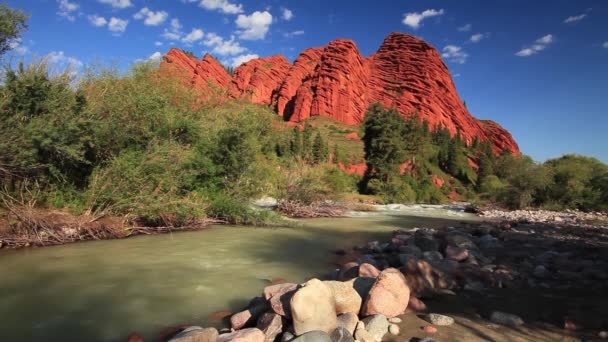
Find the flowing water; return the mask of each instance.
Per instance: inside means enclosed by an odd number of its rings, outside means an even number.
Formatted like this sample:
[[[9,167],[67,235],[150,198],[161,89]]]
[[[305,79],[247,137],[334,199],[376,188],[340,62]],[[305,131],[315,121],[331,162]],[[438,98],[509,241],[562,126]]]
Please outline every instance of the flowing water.
[[[323,275],[335,268],[338,256],[334,252],[377,239],[387,239],[395,228],[440,227],[466,220],[475,220],[475,216],[452,210],[417,207],[386,207],[380,212],[361,214],[357,217],[307,220],[294,228],[259,228],[232,226],[219,226],[201,231],[138,237],[122,240],[99,241],[44,248],[0,252],[0,341],[123,341],[130,332],[137,331],[153,341],[161,329],[171,325],[192,324],[204,326],[216,325],[209,319],[213,312],[239,310],[273,280],[282,279],[292,282],[301,282],[311,277]]]

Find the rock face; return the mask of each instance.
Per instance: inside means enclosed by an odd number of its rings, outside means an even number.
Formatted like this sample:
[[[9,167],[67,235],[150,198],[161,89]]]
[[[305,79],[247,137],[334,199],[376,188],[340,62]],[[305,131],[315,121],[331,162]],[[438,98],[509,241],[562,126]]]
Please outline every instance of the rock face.
[[[428,120],[431,128],[442,126],[447,128],[454,136],[458,131],[466,141],[471,142],[476,136],[480,141],[491,140],[496,152],[508,149],[519,155],[519,148],[510,133],[493,121],[479,120],[472,116],[459,96],[449,70],[436,49],[425,41],[406,33],[391,33],[383,42],[377,52],[368,57],[363,56],[352,40],[338,39],[323,47],[306,49],[292,64],[282,55],[255,59],[243,64],[236,69],[232,78],[216,59],[207,55],[200,61],[175,48],[168,52],[161,64],[161,71],[178,72],[196,89],[208,95],[211,83],[224,89],[226,97],[248,99],[256,103],[273,106],[287,121],[298,122],[314,116],[326,116],[354,126],[363,122],[365,113],[370,104],[379,102],[390,108],[395,108],[405,117],[417,111],[421,119]]]

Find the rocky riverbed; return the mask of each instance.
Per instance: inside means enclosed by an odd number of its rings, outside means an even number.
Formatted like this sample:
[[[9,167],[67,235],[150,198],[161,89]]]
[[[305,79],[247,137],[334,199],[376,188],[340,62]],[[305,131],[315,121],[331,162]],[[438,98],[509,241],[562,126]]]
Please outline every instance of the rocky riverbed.
[[[198,341],[291,341],[295,342],[318,341],[336,342],[411,341],[554,341],[600,340],[608,338],[608,300],[605,295],[608,290],[608,229],[601,227],[584,227],[580,225],[506,222],[463,223],[457,227],[438,229],[395,230],[390,241],[372,241],[356,248],[358,259],[344,263],[324,279],[311,279],[303,284],[283,283],[270,285],[242,311],[225,315],[225,328],[221,329],[186,326],[175,329],[163,339],[173,342]],[[132,335],[128,341],[142,341],[137,335]]]

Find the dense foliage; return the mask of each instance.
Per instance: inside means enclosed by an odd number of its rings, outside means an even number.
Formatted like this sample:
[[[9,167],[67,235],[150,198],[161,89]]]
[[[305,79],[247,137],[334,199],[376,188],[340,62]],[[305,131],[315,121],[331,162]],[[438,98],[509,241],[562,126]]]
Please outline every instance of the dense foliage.
[[[4,4],[0,4],[0,55],[2,55],[12,48],[16,42],[20,40],[21,33],[27,29],[27,19],[30,17],[22,12],[23,11],[13,9]]]

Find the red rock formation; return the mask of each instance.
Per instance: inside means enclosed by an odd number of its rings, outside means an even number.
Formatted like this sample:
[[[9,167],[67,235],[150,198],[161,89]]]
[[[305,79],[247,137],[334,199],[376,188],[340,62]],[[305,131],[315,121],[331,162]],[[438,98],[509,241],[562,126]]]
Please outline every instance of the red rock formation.
[[[206,54],[202,60],[198,60],[194,56],[187,54],[181,50],[173,48],[164,57],[160,69],[163,72],[183,78],[188,81],[191,86],[205,94],[211,90],[227,90],[233,80],[221,63],[209,54]]]
[[[236,69],[233,77],[232,86],[233,94],[237,94],[236,96],[244,97],[255,103],[264,104],[271,104],[272,98],[283,82],[292,65],[283,55],[276,55],[270,57],[254,59],[243,64]]]
[[[277,112],[291,122],[298,122],[317,115],[327,116],[348,124],[361,124],[368,106],[375,102],[382,102],[387,108],[394,107],[405,117],[416,111],[422,119],[428,120],[431,127],[445,126],[453,134],[459,132],[466,141],[471,142],[475,136],[481,141],[488,140],[493,142],[494,151],[499,152],[507,148],[519,155],[519,148],[509,132],[494,122],[478,120],[470,114],[459,96],[449,70],[436,49],[421,39],[402,33],[391,33],[384,41],[377,52],[368,58],[361,55],[355,43],[350,40],[338,39],[324,47],[307,49],[295,61],[293,65],[284,57],[279,55],[251,60],[237,68],[232,79],[218,61],[208,55],[200,62],[178,50],[172,49],[161,64],[161,69],[175,68],[186,74],[194,88],[206,90],[210,81],[229,90],[225,96],[247,98],[256,103],[274,105]]]

